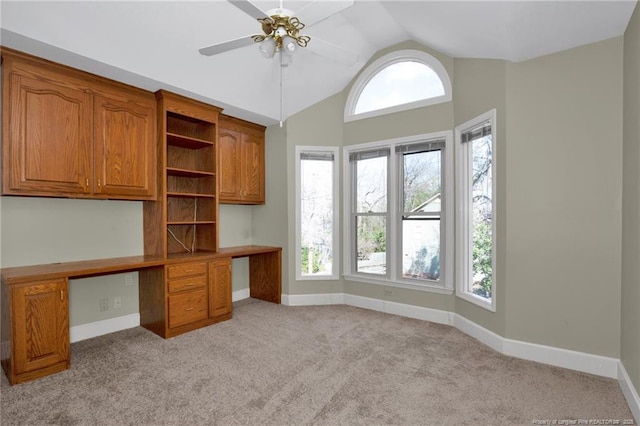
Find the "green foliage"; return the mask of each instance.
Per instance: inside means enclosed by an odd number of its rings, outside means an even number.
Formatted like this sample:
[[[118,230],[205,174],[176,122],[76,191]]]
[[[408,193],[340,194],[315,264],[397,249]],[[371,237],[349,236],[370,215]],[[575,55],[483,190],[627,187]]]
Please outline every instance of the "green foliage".
[[[474,274],[472,288],[473,293],[482,297],[491,299],[492,295],[492,245],[491,222],[479,220],[474,223],[473,236],[472,270]]]
[[[314,247],[302,246],[301,261],[301,269],[303,274],[308,273],[309,269],[309,255],[311,251],[312,257],[312,273],[316,273],[320,271],[322,265],[321,264],[320,254],[318,250]]]

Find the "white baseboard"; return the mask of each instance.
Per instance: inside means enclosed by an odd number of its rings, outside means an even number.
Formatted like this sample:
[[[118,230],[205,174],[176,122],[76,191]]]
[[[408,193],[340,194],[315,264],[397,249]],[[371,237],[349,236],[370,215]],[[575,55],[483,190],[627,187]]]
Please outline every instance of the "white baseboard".
[[[103,320],[71,327],[70,330],[70,339],[71,343],[111,333],[118,331],[140,326],[140,317],[139,313],[132,314],[105,320]]]
[[[139,326],[140,324],[140,315],[138,313],[128,315],[105,320],[98,321],[73,327],[70,328],[70,341],[72,343],[103,335]],[[233,302],[249,298],[249,288],[232,292],[232,299]]]
[[[299,306],[322,305],[326,305],[345,304],[344,299],[344,295],[341,293],[329,293],[327,294],[296,295],[290,295],[282,294],[282,304],[289,306]]]
[[[434,309],[404,304],[388,301],[347,294],[343,294],[344,304],[396,315],[437,323],[451,325],[453,324],[453,317],[450,312]]]
[[[250,290],[251,289],[247,288],[245,289],[237,290],[232,293],[232,302],[234,302],[246,299],[250,297]]]
[[[410,305],[348,294],[335,294],[283,295],[283,301],[287,299],[287,304],[294,306],[330,304],[343,304],[378,311],[453,326],[502,354],[528,360],[611,378],[618,378],[618,359],[520,341],[505,338],[485,328],[458,314],[441,310]]]
[[[640,424],[640,397],[625,368],[621,361],[619,362],[618,369],[618,380],[620,384],[621,388],[637,424]]]

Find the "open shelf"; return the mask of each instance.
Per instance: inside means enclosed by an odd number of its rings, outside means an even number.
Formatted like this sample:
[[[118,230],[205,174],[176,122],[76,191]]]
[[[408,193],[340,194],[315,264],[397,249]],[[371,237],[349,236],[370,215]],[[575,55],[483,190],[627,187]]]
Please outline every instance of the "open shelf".
[[[167,138],[167,145],[172,146],[180,147],[190,149],[200,149],[210,147],[214,142],[197,138],[195,138],[179,134],[167,132],[166,136]]]
[[[167,196],[167,223],[215,223],[215,198],[184,197]]]
[[[215,123],[213,123],[170,111],[167,111],[167,128],[166,132],[168,141],[170,137],[178,143],[199,143],[204,144],[208,142],[213,144],[216,138]],[[177,142],[178,139],[183,142]]]
[[[208,251],[215,251],[215,233],[216,223],[206,223],[204,224],[167,224],[167,253],[186,253],[190,252],[181,245],[184,244],[189,250],[195,249],[191,252]],[[183,243],[180,244],[176,239]]]
[[[215,145],[210,145],[205,148],[195,150],[176,146],[167,146],[167,162],[166,167],[172,169],[177,169],[192,170],[198,172],[209,172],[211,173],[215,171],[216,155]]]
[[[212,172],[195,171],[193,170],[171,167],[167,167],[166,170],[167,175],[171,176],[192,177],[202,177],[213,176],[216,174]]]
[[[190,177],[171,175],[167,175],[167,193],[179,193],[215,196],[215,178],[213,175],[201,177]]]
[[[218,124],[220,108],[176,94],[161,90],[156,93],[159,121],[159,176],[161,195],[159,202],[145,204],[145,239],[145,252],[163,256],[196,253],[215,253],[218,249],[218,224],[219,220],[218,195]],[[147,229],[154,230],[155,235],[150,235]]]

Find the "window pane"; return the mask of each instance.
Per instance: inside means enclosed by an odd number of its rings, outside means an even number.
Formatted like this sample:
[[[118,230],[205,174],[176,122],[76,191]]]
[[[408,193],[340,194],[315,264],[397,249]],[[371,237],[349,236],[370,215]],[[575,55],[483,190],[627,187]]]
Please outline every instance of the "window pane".
[[[357,271],[366,273],[386,275],[386,220],[385,216],[356,216],[356,228],[357,235],[356,239],[357,261]]]
[[[300,160],[301,184],[301,236],[301,251],[300,255],[301,263],[301,272],[302,276],[321,275],[332,275],[333,247],[333,161]]]
[[[492,280],[493,276],[492,265],[492,234],[493,230],[492,183],[492,144],[491,136],[487,136],[471,141],[472,157],[472,239],[473,244],[472,257],[472,292],[479,296],[490,299],[492,295]]]
[[[381,70],[367,83],[359,97],[353,113],[357,114],[436,97],[445,95],[444,87],[436,72],[426,65],[422,63],[411,61],[405,61],[392,64]]]
[[[404,203],[403,210],[405,213],[414,212],[440,211],[441,175],[441,150],[436,151],[420,152],[403,155]]]
[[[440,276],[440,219],[404,219],[402,225],[403,232],[402,253],[402,272],[404,278],[408,278],[432,280],[439,280]]]
[[[441,243],[440,234],[442,150],[420,152],[403,154],[403,204],[402,237],[402,277],[407,278],[430,280],[440,280],[440,251]]]
[[[387,212],[387,170],[388,156],[366,159],[355,161],[356,167],[356,212]]]

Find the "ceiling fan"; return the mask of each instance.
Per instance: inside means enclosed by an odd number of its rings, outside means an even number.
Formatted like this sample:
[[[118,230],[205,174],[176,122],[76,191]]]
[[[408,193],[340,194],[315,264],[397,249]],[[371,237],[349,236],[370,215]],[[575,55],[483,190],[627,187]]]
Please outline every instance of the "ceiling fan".
[[[310,50],[315,53],[346,64],[351,65],[358,61],[358,56],[337,45],[318,38],[302,34],[301,31],[353,5],[354,0],[326,1],[313,0],[296,13],[283,7],[283,0],[280,0],[280,7],[264,12],[248,0],[227,0],[233,5],[259,22],[263,33],[259,34],[246,36],[201,48],[199,51],[202,55],[211,56],[257,43],[261,54],[268,59],[279,53],[291,54],[299,47],[306,48],[311,44]],[[281,65],[286,65],[285,55],[281,55]],[[305,24],[299,17],[303,17]]]

